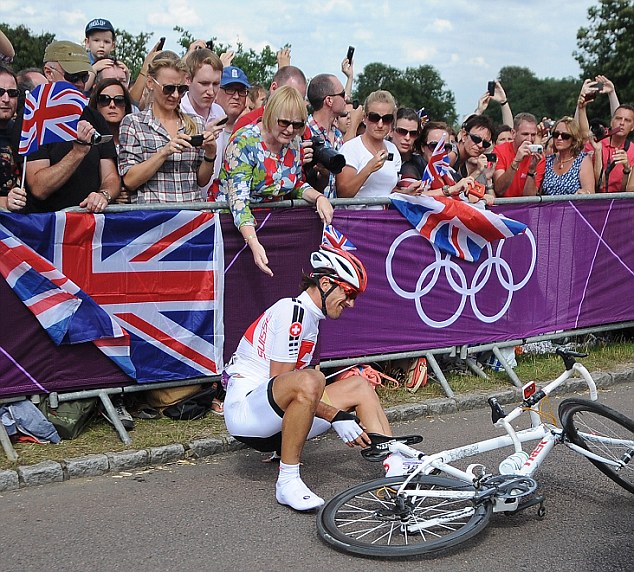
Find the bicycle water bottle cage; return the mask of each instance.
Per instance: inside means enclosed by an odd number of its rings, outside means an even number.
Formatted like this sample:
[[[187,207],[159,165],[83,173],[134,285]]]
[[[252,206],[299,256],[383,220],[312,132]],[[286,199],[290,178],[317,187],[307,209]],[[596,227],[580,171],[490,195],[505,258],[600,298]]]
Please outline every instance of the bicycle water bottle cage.
[[[492,423],[495,424],[502,418],[506,417],[506,414],[498,401],[496,397],[490,397],[487,401],[491,408],[492,416]]]
[[[558,347],[556,350],[557,355],[559,355],[563,360],[567,371],[571,370],[573,366],[576,362],[575,358],[580,358],[587,357],[588,353],[581,353],[570,350],[563,347]]]
[[[390,454],[389,443],[400,442],[406,445],[413,445],[423,441],[423,437],[420,435],[412,435],[396,437],[383,435],[376,433],[367,433],[372,443],[369,447],[361,450],[361,455],[367,460],[374,462],[382,461]]]

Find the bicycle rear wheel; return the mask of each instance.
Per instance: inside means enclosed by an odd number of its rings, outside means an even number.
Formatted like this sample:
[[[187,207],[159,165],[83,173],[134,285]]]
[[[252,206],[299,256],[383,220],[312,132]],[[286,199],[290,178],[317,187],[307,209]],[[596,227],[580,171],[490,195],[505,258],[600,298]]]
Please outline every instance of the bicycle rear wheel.
[[[466,541],[485,528],[489,521],[492,511],[491,501],[476,502],[474,498],[475,488],[458,480],[432,476],[419,476],[410,482],[401,496],[396,493],[407,478],[403,475],[364,482],[341,493],[326,503],[317,518],[317,527],[320,537],[331,546],[341,551],[358,555],[374,557],[401,557],[425,554],[445,549]]]
[[[609,478],[630,492],[634,494],[634,421],[622,414],[602,404],[582,399],[573,398],[562,401],[559,408],[559,414],[565,434],[571,442],[603,458],[623,463],[620,468],[590,457],[587,459],[592,463]]]

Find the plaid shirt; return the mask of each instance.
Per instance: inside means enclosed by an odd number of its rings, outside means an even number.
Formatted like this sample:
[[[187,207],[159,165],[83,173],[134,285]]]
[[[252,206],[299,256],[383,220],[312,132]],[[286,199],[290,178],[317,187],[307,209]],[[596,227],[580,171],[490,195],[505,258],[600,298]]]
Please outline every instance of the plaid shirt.
[[[176,203],[200,201],[202,197],[197,181],[197,172],[202,162],[204,151],[201,147],[186,148],[180,153],[175,153],[168,157],[155,174],[138,188],[138,203],[161,203],[165,202]],[[123,117],[120,128],[119,174],[123,177],[130,168],[149,159],[171,141],[169,134],[153,114],[151,109]],[[198,133],[202,133],[204,128],[202,120],[198,117],[190,116],[196,124]],[[183,133],[185,127],[181,126],[178,133]]]
[[[316,122],[311,114],[308,118],[307,124],[311,132],[311,136],[318,136],[324,139],[326,148],[331,148],[338,152],[343,144],[343,134],[334,124],[331,130],[334,136],[334,143],[331,143],[328,132]],[[324,195],[329,198],[336,198],[335,176],[330,172],[328,185],[323,192]]]

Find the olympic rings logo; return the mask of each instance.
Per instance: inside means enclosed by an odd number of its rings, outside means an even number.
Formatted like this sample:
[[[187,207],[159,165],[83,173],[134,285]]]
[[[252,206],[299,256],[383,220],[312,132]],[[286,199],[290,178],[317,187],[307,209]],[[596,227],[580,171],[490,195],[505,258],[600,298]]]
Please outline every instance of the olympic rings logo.
[[[403,241],[411,237],[416,237],[427,242],[416,230],[411,229],[404,232],[396,238],[390,247],[386,261],[386,276],[393,291],[402,298],[414,300],[418,315],[425,324],[433,328],[441,329],[452,325],[462,314],[468,299],[474,315],[483,323],[493,323],[500,319],[507,311],[512,301],[513,293],[524,287],[532,276],[536,263],[536,242],[531,230],[527,228],[523,236],[527,237],[531,246],[531,260],[526,275],[516,284],[510,264],[501,256],[506,240],[498,241],[494,254],[492,245],[487,243],[477,267],[470,284],[462,268],[452,259],[451,255],[442,253],[436,246],[432,244],[436,260],[423,269],[416,283],[415,291],[407,291],[400,287],[393,275],[392,262],[397,249]],[[443,320],[435,320],[428,316],[423,307],[423,300],[435,287],[443,269],[447,284],[462,297],[454,314]],[[500,284],[506,289],[507,293],[503,306],[498,312],[490,316],[485,315],[478,306],[476,297],[490,281],[494,270]],[[485,252],[488,257],[482,261]],[[512,239],[518,241],[519,236]]]

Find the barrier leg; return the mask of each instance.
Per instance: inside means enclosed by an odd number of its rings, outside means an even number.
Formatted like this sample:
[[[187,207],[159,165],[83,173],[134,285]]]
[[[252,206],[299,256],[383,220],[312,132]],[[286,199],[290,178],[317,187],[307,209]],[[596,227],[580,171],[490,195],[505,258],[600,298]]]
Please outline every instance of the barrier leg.
[[[489,379],[489,377],[477,363],[475,359],[471,357],[467,357],[465,361],[467,366],[474,374],[483,379]]]
[[[523,384],[517,375],[511,367],[503,356],[498,346],[493,346],[492,351],[503,367],[508,376],[511,381],[516,387],[521,388]]]
[[[100,391],[99,396],[109,418],[123,443],[128,444],[133,442],[120,420],[112,403],[108,394]]]
[[[11,442],[8,434],[4,425],[0,421],[0,442],[5,453],[8,459],[12,462],[18,461],[18,456]]]
[[[450,387],[447,381],[434,356],[432,353],[426,353],[425,356],[435,375],[437,379],[441,385],[447,397],[452,398],[454,397],[454,393]]]

